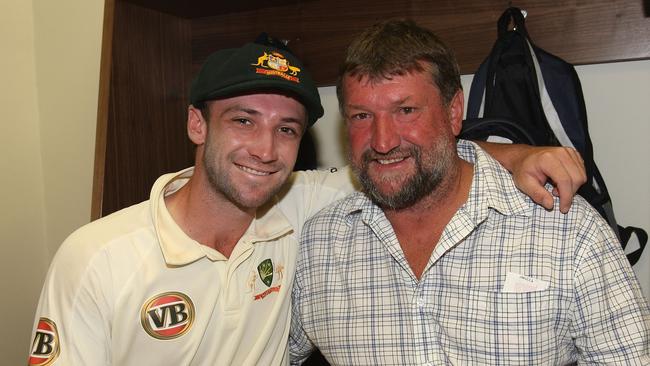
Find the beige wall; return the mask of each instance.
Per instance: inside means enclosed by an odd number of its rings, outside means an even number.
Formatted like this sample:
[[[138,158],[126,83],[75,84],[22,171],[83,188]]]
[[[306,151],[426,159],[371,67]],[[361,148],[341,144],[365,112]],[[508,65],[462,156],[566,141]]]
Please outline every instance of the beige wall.
[[[33,38],[32,4],[28,1],[23,2],[16,0],[8,4],[4,1],[0,7],[0,48],[2,52],[0,59],[0,109],[2,116],[0,139],[2,150],[0,157],[0,166],[2,177],[1,201],[4,207],[0,228],[1,241],[0,292],[3,298],[1,309],[8,333],[0,338],[0,353],[7,364],[25,364],[34,307],[47,262],[44,192],[40,139]]]
[[[7,332],[0,339],[1,364],[17,365],[26,363],[35,308],[43,279],[51,258],[61,241],[75,228],[89,221],[101,36],[103,0],[63,0],[59,1],[37,0],[5,0],[0,3],[0,82],[1,147],[0,166],[3,176],[1,193],[4,212],[0,225],[0,268],[2,303],[0,310],[4,317]]]
[[[52,255],[63,239],[76,227],[89,221],[93,170],[95,136],[104,0],[66,0],[62,1],[34,0],[34,16],[36,68],[41,141],[43,156],[43,172],[45,187],[45,201],[48,250]]]

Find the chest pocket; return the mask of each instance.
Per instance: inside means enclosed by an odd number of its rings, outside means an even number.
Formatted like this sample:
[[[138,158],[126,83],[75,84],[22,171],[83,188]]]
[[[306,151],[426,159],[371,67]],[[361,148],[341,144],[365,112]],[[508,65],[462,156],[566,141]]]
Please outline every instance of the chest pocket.
[[[469,354],[479,357],[481,362],[492,363],[496,361],[508,364],[525,364],[534,355],[539,356],[540,352],[550,355],[557,353],[562,340],[570,337],[560,337],[563,328],[568,330],[568,303],[563,303],[552,289],[525,293],[512,293],[486,292],[470,289],[445,289],[440,295],[439,302],[433,311],[442,329],[442,342],[447,344],[445,348],[459,351],[457,357],[462,360]]]

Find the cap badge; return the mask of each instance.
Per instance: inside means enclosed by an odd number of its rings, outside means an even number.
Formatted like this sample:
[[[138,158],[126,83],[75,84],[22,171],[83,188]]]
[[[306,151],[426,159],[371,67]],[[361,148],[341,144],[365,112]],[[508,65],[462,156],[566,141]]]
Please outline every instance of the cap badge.
[[[256,73],[261,74],[277,76],[284,78],[284,79],[298,83],[300,82],[299,78],[297,77],[301,70],[300,68],[290,65],[289,61],[284,56],[278,52],[272,52],[270,53],[264,52],[262,56],[258,57],[257,61],[258,62],[250,65],[256,66],[260,66],[256,68]]]

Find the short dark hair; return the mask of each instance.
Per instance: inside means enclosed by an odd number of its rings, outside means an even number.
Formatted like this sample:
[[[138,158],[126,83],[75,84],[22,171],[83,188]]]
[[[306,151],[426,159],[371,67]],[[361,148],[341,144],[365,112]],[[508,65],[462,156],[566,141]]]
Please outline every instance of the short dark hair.
[[[440,91],[444,105],[448,106],[457,92],[462,89],[458,64],[452,51],[431,31],[418,25],[411,20],[399,19],[393,19],[375,24],[363,32],[354,39],[347,50],[344,62],[341,66],[337,83],[337,95],[341,111],[344,112],[344,102],[343,79],[347,76],[368,77],[372,80],[387,79],[397,75],[404,75],[411,72],[430,72],[434,83]]]
[[[199,101],[201,102],[197,102],[192,106],[200,112],[203,118],[206,122],[209,122],[210,116],[210,101]]]

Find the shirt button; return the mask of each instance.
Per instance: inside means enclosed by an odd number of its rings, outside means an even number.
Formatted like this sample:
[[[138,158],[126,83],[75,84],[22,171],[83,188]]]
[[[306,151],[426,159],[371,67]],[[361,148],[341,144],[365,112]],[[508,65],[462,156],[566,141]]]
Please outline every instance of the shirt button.
[[[422,298],[421,297],[416,300],[416,302],[417,306],[421,308],[425,306],[426,305],[426,301]]]

